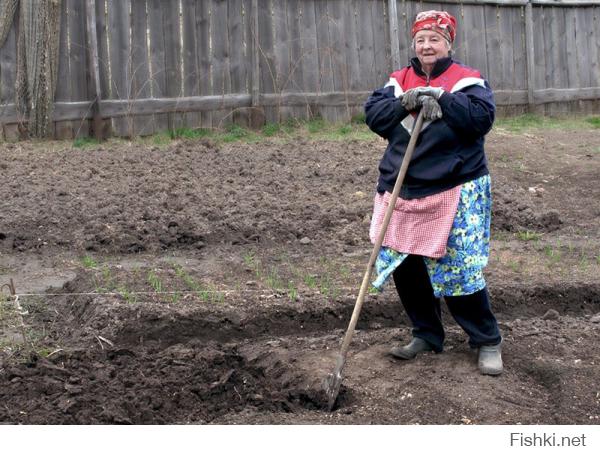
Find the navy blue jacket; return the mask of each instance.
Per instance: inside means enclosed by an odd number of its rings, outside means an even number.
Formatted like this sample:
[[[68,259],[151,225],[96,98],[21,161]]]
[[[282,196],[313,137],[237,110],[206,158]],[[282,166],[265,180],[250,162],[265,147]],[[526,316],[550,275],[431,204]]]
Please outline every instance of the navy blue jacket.
[[[410,136],[416,113],[410,113],[401,104],[399,96],[411,88],[428,85],[438,87],[443,87],[445,91],[438,101],[443,113],[443,119],[425,123],[417,142],[400,194],[403,199],[419,198],[438,193],[489,173],[484,152],[484,136],[491,129],[495,116],[495,104],[491,88],[478,71],[447,58],[437,61],[429,79],[421,69],[419,61],[415,58],[409,66],[393,73],[388,84],[372,93],[365,104],[366,122],[371,130],[389,141],[379,167],[378,192],[392,192]]]

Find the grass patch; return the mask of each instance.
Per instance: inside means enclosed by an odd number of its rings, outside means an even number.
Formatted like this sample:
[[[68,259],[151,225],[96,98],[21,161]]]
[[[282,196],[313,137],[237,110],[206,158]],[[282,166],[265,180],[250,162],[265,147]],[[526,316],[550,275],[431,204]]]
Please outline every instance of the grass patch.
[[[544,129],[588,129],[591,125],[595,127],[600,127],[600,117],[590,117],[586,118],[580,117],[565,117],[559,118],[555,117],[551,117],[528,113],[514,117],[500,118],[495,121],[494,128],[502,129],[514,132],[521,132],[529,130]]]
[[[235,142],[256,143],[265,140],[273,140],[277,142],[286,143],[292,141],[297,141],[299,137],[310,140],[320,140],[343,141],[354,140],[369,141],[377,137],[369,129],[364,122],[365,118],[364,114],[360,113],[352,117],[348,123],[338,123],[329,122],[318,116],[308,120],[290,118],[280,123],[267,123],[259,131],[254,131],[239,125],[232,124],[225,126],[222,130],[199,128],[179,128],[158,133],[151,136],[137,138],[136,141],[161,147],[168,146],[173,140],[207,138],[216,143],[230,143]]]
[[[163,285],[159,277],[152,271],[150,271],[147,276],[147,281],[148,283],[155,292],[159,293],[163,291]]]
[[[251,135],[250,131],[238,125],[232,124],[226,127],[226,131],[224,134],[220,135],[220,139],[224,142],[234,142],[239,141],[243,139],[247,139]]]
[[[190,139],[194,139],[206,137],[210,136],[213,134],[211,130],[202,128],[177,128],[174,130],[169,130],[168,134],[171,139],[179,139],[183,138]]]
[[[363,112],[361,112],[361,113],[353,115],[350,122],[352,124],[365,124],[366,122],[366,114]]]
[[[78,138],[73,141],[73,147],[78,148],[83,148],[98,145],[99,143],[95,138],[89,137],[80,137],[82,138]]]
[[[353,130],[352,126],[350,125],[342,125],[338,130],[340,135],[344,136],[350,134]]]
[[[205,285],[197,281],[179,264],[171,264],[175,271],[176,276],[180,278],[186,285],[190,289],[204,302],[219,303],[223,303],[226,295],[211,284]],[[177,303],[181,296],[177,291],[171,297],[171,303]]]
[[[317,287],[317,279],[316,275],[308,274],[304,276],[303,281],[306,286],[310,289],[313,289]]]
[[[325,120],[320,117],[316,117],[306,122],[306,129],[307,129],[309,133],[314,134],[322,131],[325,129],[326,125]]]
[[[281,128],[279,124],[275,123],[268,123],[264,125],[262,129],[262,133],[265,137],[269,137],[273,136],[277,134],[281,131]]]
[[[542,235],[539,233],[532,231],[520,231],[516,233],[518,240],[525,241],[536,241],[541,239]]]
[[[298,298],[298,290],[292,281],[288,281],[288,291],[287,293],[290,300],[290,301],[295,302]]]
[[[86,268],[95,268],[99,265],[98,264],[91,256],[87,255],[81,259],[82,265]]]
[[[126,302],[130,304],[134,304],[138,301],[136,295],[123,286],[117,288],[117,292],[123,297]]]
[[[547,258],[548,258],[550,267],[551,266],[555,266],[556,265],[560,262],[562,258],[562,254],[560,250],[560,246],[559,244],[556,248],[550,245],[546,245],[544,248],[544,253]]]
[[[596,116],[592,117],[589,117],[585,119],[586,122],[591,125],[595,128],[600,128],[600,116]]]
[[[151,141],[154,145],[159,146],[163,146],[167,145],[173,140],[168,133],[160,133],[156,134],[151,137]]]
[[[278,291],[284,288],[283,280],[281,278],[278,272],[276,267],[271,267],[267,272],[265,276],[264,275],[264,280],[267,286],[273,290]]]

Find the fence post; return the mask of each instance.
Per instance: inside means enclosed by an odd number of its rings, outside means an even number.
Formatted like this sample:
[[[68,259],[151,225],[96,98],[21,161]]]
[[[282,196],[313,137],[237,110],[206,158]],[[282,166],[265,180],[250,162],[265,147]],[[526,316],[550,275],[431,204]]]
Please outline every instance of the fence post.
[[[534,76],[535,68],[534,54],[533,19],[533,8],[532,1],[529,0],[525,8],[525,32],[526,48],[527,70],[527,80],[528,100],[529,110],[531,113],[534,109],[535,104],[534,95],[534,88],[535,80]]]
[[[93,119],[92,126],[95,138],[99,141],[103,141],[103,122],[100,110],[101,93],[99,73],[98,50],[96,23],[95,0],[86,0],[86,23],[87,45],[87,67],[89,94],[92,98],[92,103],[91,107]]]
[[[398,25],[397,4],[396,0],[388,0],[388,15],[390,31],[391,47],[391,52],[392,62],[393,66],[392,71],[398,69],[401,65],[400,58],[398,30]]]
[[[251,8],[252,34],[252,59],[251,82],[251,101],[250,124],[250,128],[257,129],[264,125],[265,121],[265,117],[264,113],[260,108],[260,75],[259,60],[260,56],[259,39],[259,21],[258,0],[252,0]]]

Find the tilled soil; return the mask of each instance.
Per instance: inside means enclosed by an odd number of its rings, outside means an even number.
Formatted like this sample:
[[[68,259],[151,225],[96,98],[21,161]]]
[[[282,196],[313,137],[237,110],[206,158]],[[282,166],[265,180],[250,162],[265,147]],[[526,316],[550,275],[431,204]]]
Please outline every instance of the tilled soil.
[[[600,207],[600,142],[596,131],[534,131],[518,134],[498,129],[490,134],[487,147],[494,187],[493,252],[486,277],[504,337],[505,374],[486,378],[477,373],[476,353],[468,348],[464,334],[448,317],[445,350],[440,354],[425,354],[408,363],[389,358],[387,349],[410,338],[410,328],[391,285],[381,294],[368,296],[352,345],[337,406],[329,414],[321,384],[331,370],[349,319],[370,249],[367,235],[377,164],[384,147],[383,141],[312,142],[299,137],[289,141],[218,145],[207,140],[175,142],[165,147],[117,142],[78,150],[64,143],[1,144],[3,184],[0,195],[0,285],[13,279],[18,297],[2,303],[0,342],[0,421],[7,423],[202,423],[595,424],[600,420],[600,354],[593,348],[600,338]]]

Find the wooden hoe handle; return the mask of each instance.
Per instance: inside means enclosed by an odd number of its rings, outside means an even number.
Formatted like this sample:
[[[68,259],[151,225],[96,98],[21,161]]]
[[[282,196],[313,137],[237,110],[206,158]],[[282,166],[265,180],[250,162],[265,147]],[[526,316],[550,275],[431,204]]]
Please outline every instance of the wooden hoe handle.
[[[327,380],[327,391],[329,398],[329,409],[332,409],[339,390],[342,378],[341,374],[346,361],[346,358],[349,347],[368,288],[373,268],[381,247],[402,185],[415,148],[416,142],[421,130],[423,123],[423,111],[421,110],[418,115],[414,125],[410,140],[400,168],[398,176],[394,186],[380,231],[370,256],[348,328],[344,337],[339,355],[334,372]]]

